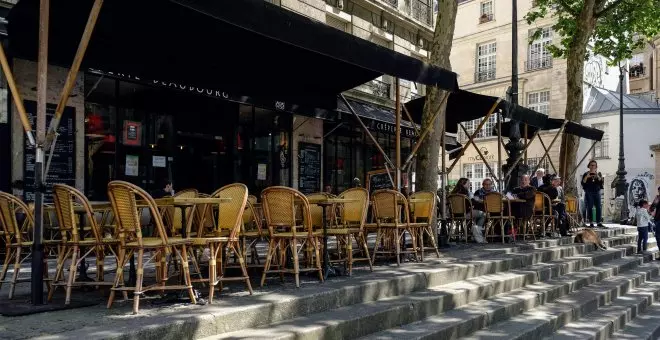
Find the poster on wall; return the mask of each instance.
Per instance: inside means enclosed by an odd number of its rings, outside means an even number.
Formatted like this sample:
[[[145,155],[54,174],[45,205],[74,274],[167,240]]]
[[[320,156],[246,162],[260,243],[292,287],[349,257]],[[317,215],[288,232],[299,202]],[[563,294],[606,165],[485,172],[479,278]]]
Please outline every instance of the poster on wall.
[[[257,174],[257,180],[266,180],[267,178],[267,164],[260,163],[259,165],[258,163]]]
[[[123,142],[124,145],[137,146],[141,146],[141,123],[132,121],[124,121]]]
[[[627,175],[628,189],[627,195],[628,197],[628,203],[630,211],[634,211],[634,205],[641,200],[653,201],[655,191],[654,186],[655,182],[654,169],[627,169],[628,173]]]
[[[75,187],[76,174],[75,171],[76,166],[75,143],[75,115],[76,111],[74,107],[66,107],[63,112],[57,132],[57,137],[49,170],[45,183],[46,184],[45,201],[52,202],[52,184],[60,183]],[[24,200],[28,202],[34,202],[34,189],[35,167],[36,156],[35,155],[35,149],[29,142],[26,136],[24,138],[24,169],[23,173],[24,189]],[[28,117],[33,127],[36,127],[36,101],[25,100],[24,105],[28,114]],[[49,126],[57,105],[48,103],[46,109],[46,126]]]
[[[135,155],[126,155],[125,171],[125,175],[128,176],[138,176],[139,170],[139,156]]]

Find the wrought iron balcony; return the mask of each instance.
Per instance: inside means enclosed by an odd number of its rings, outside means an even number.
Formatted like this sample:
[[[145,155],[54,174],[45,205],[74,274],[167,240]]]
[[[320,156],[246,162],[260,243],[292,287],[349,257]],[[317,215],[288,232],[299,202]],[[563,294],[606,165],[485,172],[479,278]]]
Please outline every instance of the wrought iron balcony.
[[[525,67],[526,71],[532,71],[542,69],[552,68],[552,61],[553,61],[552,57],[547,56],[549,57],[535,58],[529,60],[525,63]]]
[[[398,0],[383,0],[384,2],[389,4],[390,5],[395,8],[398,8]]]
[[[475,74],[475,82],[483,82],[491,80],[494,80],[495,78],[496,73],[494,67],[493,69],[489,69],[478,71]]]
[[[643,64],[639,63],[641,64],[632,65],[630,66],[629,73],[630,78],[635,79],[633,78],[638,78],[642,77],[646,75],[646,68]]]
[[[381,81],[377,80],[373,80],[369,82],[361,85],[355,89],[361,92],[385,98],[390,98],[391,84]]]
[[[433,22],[433,11],[431,5],[428,0],[412,0],[412,17],[417,20],[430,26],[432,26]]]

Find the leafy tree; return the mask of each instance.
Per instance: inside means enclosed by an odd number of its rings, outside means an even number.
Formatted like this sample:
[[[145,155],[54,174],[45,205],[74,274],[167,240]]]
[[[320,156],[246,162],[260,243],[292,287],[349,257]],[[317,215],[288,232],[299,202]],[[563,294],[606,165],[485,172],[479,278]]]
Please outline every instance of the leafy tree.
[[[423,131],[427,126],[432,125],[430,132],[420,146],[416,160],[416,185],[418,190],[437,191],[439,162],[442,132],[444,125],[446,110],[446,98],[450,93],[433,87],[429,87],[423,112],[421,125]],[[457,0],[438,0],[437,20],[432,41],[430,47],[430,54],[429,63],[446,69],[451,70],[450,56],[457,12]],[[438,117],[433,121],[431,117],[440,110]]]
[[[557,45],[549,46],[549,51],[556,57],[567,58],[567,96],[565,118],[580,123],[583,104],[583,86],[584,62],[588,55],[588,45],[592,44],[592,51],[596,54],[609,57],[613,65],[632,56],[633,51],[644,46],[648,40],[660,33],[660,0],[536,0],[534,9],[525,16],[529,24],[550,15],[556,19],[552,29],[561,36],[561,42]],[[579,138],[564,133],[562,140],[560,158],[560,172],[566,176],[567,192],[576,192],[574,176],[570,173],[576,165],[576,153],[578,148]]]

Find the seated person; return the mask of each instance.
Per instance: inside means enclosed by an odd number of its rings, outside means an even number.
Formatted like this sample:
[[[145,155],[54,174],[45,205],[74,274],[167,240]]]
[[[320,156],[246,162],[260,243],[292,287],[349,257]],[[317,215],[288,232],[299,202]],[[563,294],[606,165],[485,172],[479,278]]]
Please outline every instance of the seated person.
[[[485,226],[486,220],[484,201],[485,196],[489,193],[495,192],[492,180],[490,179],[484,179],[482,183],[482,187],[475,192],[472,199],[475,228],[473,231],[473,235],[477,241],[477,242],[481,243],[477,235],[478,233],[480,237]]]
[[[526,201],[520,203],[516,205],[517,209],[515,207],[513,213],[515,217],[523,219],[529,219],[533,215],[534,205],[535,200],[536,188],[530,185],[530,179],[528,175],[522,175],[520,182],[520,186],[514,189],[513,189],[512,193],[517,196],[517,198]]]
[[[552,180],[552,186],[554,190],[555,196],[550,196],[551,200],[559,200],[559,202],[553,205],[553,212],[555,215],[556,220],[559,226],[559,231],[562,236],[568,236],[568,221],[566,217],[565,194],[562,186],[561,185],[561,177],[555,176]]]

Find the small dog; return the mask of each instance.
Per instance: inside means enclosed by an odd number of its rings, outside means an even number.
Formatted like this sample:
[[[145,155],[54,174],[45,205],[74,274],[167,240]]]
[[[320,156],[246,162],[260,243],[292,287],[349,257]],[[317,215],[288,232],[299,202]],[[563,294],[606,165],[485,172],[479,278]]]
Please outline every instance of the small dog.
[[[574,243],[581,243],[588,244],[590,243],[595,244],[598,249],[605,250],[606,248],[602,241],[600,237],[594,230],[588,229],[584,229],[578,232],[574,239]]]

